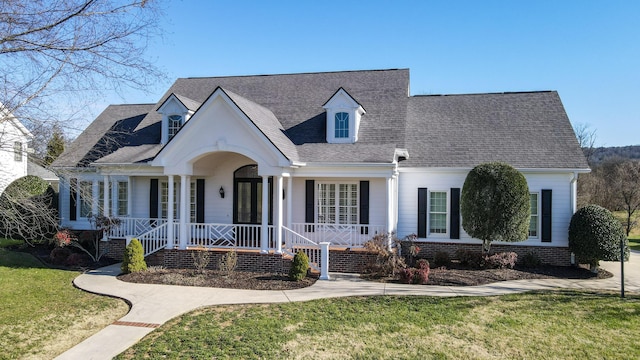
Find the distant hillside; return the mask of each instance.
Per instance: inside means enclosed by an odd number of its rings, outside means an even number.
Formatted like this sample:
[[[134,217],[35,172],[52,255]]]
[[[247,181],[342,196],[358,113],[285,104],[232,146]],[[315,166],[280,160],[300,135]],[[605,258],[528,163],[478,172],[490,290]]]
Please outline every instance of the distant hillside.
[[[599,164],[605,161],[617,158],[627,159],[631,159],[640,160],[640,145],[632,145],[634,146],[610,147],[600,147],[595,149],[590,161],[593,164]]]

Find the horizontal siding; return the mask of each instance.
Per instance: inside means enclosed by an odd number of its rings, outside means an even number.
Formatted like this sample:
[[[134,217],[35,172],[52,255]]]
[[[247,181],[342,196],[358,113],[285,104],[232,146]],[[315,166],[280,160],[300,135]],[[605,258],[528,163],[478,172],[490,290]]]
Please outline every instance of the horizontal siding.
[[[417,189],[426,187],[431,191],[446,191],[452,188],[462,188],[467,172],[458,171],[446,172],[401,172],[399,178],[399,203],[398,236],[403,237],[410,234],[417,233]],[[553,190],[552,215],[552,243],[542,243],[540,239],[531,239],[517,243],[521,245],[568,246],[568,226],[572,215],[571,206],[571,189],[570,185],[571,173],[563,174],[524,174],[531,192],[540,193],[542,189],[549,189]],[[462,228],[459,240],[450,240],[458,242],[479,242],[479,240],[471,238]],[[435,235],[422,240],[431,241],[438,241],[449,240],[449,236]]]

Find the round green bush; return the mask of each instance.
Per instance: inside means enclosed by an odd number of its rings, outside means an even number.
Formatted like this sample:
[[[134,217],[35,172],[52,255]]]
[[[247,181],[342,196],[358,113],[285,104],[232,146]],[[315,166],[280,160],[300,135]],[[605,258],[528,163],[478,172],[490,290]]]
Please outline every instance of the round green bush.
[[[289,273],[289,278],[294,281],[301,281],[306,277],[309,266],[309,260],[307,255],[303,251],[298,251],[294,257]]]
[[[511,242],[527,240],[530,220],[530,200],[529,189],[525,177],[513,167],[505,163],[493,162],[478,165],[470,171],[465,180],[461,195],[462,228],[472,237],[483,240],[483,249],[488,252],[491,241],[506,241]]]
[[[147,269],[147,265],[144,259],[144,250],[139,240],[134,238],[125,248],[123,261],[121,266],[121,270],[124,274],[146,270]]]
[[[597,205],[588,205],[578,210],[572,217],[569,228],[569,248],[575,254],[578,261],[584,264],[590,264],[594,270],[597,267],[600,260],[609,261],[620,261],[620,248],[621,240],[625,248],[625,260],[628,260],[629,254],[628,240],[620,223],[609,210]]]

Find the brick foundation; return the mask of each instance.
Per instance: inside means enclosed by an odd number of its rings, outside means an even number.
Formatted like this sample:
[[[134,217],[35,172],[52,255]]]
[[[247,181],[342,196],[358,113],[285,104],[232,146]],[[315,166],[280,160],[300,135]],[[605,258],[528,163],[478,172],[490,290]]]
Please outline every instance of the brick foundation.
[[[218,269],[218,265],[223,256],[227,254],[228,250],[206,250],[190,249],[188,250],[163,250],[151,255],[146,258],[148,265],[160,265],[169,268],[194,268],[194,262],[199,258],[200,254],[208,256],[209,261],[207,267],[209,269]],[[236,252],[238,256],[236,271],[255,271],[279,273],[288,273],[292,260],[279,254],[272,253],[266,254],[262,254],[256,251],[244,251],[240,250]]]
[[[510,245],[499,245],[495,244],[491,246],[491,253],[506,252],[513,252],[517,253],[519,257],[529,253],[535,254],[544,264],[560,266],[570,266],[571,253],[567,247],[548,247],[532,246]],[[417,257],[420,258],[426,258],[432,260],[436,252],[447,252],[452,259],[456,259],[456,250],[461,249],[480,252],[482,244],[469,244],[449,242],[445,243],[433,242],[416,242],[415,244],[421,249]],[[408,254],[408,249],[410,242],[402,241],[402,254]]]
[[[122,261],[126,245],[124,239],[112,239],[106,242],[102,241],[98,242],[101,249],[107,248],[105,255],[110,258],[117,261]]]
[[[332,272],[355,273],[364,273],[367,265],[368,264],[376,261],[376,254],[360,249],[354,249],[350,250],[329,250],[329,271]]]

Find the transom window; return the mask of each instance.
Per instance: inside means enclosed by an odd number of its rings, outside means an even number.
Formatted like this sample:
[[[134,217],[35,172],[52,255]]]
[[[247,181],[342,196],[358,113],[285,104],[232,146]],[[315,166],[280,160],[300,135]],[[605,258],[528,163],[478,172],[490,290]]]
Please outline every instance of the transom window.
[[[327,183],[318,183],[318,202],[317,223],[342,224],[359,224],[358,211],[359,207],[358,200],[358,183],[347,184]]]
[[[335,114],[335,138],[349,138],[349,114],[346,112],[339,112]]]
[[[538,237],[538,221],[539,217],[538,212],[538,193],[530,193],[530,205],[531,213],[529,229],[529,237]]]
[[[180,115],[172,115],[168,116],[168,136],[170,140],[178,131],[182,125],[183,121],[183,117]]]
[[[441,234],[445,234],[447,231],[447,192],[430,192],[429,217],[429,229],[430,233]]]

